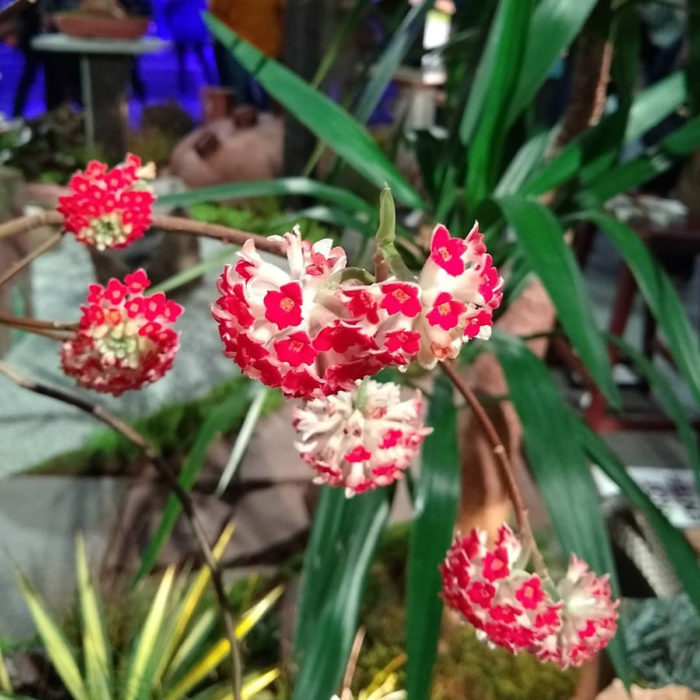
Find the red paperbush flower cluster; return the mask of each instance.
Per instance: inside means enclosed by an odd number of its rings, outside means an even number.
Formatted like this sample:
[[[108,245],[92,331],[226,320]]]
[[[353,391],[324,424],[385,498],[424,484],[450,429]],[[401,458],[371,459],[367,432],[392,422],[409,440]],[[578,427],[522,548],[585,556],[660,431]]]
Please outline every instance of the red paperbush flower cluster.
[[[493,548],[486,547],[486,533],[475,529],[467,537],[456,538],[441,567],[444,600],[448,606],[460,612],[475,627],[479,638],[514,652],[524,650],[534,654],[542,661],[551,661],[564,668],[583,664],[604,648],[617,631],[617,602],[613,602],[607,576],[599,577],[589,571],[586,563],[572,556],[566,575],[556,584],[524,569],[528,555],[523,553],[521,543],[507,525],[502,525]]]
[[[341,291],[344,299],[360,316],[360,320],[379,346],[386,348],[390,355],[392,364],[404,365],[414,359],[427,368],[433,367],[437,361],[456,357],[463,343],[477,337],[487,340],[490,336],[493,311],[500,305],[502,298],[502,279],[495,268],[483,242],[483,237],[476,223],[466,238],[453,238],[443,225],[436,226],[431,237],[430,253],[416,282],[392,279],[385,282],[364,287],[344,285]]]
[[[129,153],[124,164],[110,169],[103,163],[91,161],[85,169],[74,174],[69,182],[70,194],[59,198],[58,211],[64,215],[64,225],[66,230],[74,234],[77,240],[88,246],[93,246],[100,250],[125,247],[144,234],[151,224],[152,210],[155,197],[148,187],[144,179],[154,175],[153,165],[142,167],[140,158]]]
[[[353,389],[356,380],[375,373],[391,362],[390,353],[377,345],[362,321],[362,315],[353,312],[351,303],[345,304],[341,301],[336,280],[346,266],[346,253],[327,239],[314,244],[302,240],[297,228],[283,237],[274,237],[285,245],[288,262],[288,271],[261,258],[252,241],[246,241],[235,266],[227,265],[218,282],[219,298],[212,307],[212,314],[218,323],[227,356],[232,357],[246,375],[269,386],[281,387],[286,396],[311,398]]]
[[[127,390],[140,388],[145,384],[156,381],[170,369],[179,346],[178,334],[171,327],[183,311],[182,307],[161,293],[145,296],[144,291],[151,285],[145,271],[141,269],[126,276],[123,283],[113,277],[105,287],[98,284],[90,285],[86,305],[81,307],[82,313],[77,332],[62,345],[61,362],[63,370],[84,387],[118,396]]]
[[[315,482],[344,487],[348,496],[390,484],[402,476],[416,454],[424,438],[432,429],[423,427],[422,416],[423,401],[418,390],[410,400],[401,401],[400,387],[392,383],[381,383],[365,379],[353,392],[340,391],[337,395],[312,400],[294,411],[294,426],[301,438],[296,446],[302,457],[318,474]]]
[[[446,228],[438,226],[433,233],[431,252],[417,281],[390,280],[368,285],[356,280],[339,281],[347,260],[344,251],[325,240],[315,244],[302,240],[297,229],[280,239],[286,247],[289,272],[260,258],[252,241],[245,243],[237,265],[226,267],[217,285],[221,296],[211,308],[229,357],[233,358],[245,374],[270,386],[281,386],[287,396],[312,398],[352,389],[356,380],[373,375],[386,365],[406,365],[414,358],[428,368],[441,359],[456,357],[462,344],[472,338],[489,336],[493,310],[501,303],[501,282],[476,226],[466,239],[451,238]]]

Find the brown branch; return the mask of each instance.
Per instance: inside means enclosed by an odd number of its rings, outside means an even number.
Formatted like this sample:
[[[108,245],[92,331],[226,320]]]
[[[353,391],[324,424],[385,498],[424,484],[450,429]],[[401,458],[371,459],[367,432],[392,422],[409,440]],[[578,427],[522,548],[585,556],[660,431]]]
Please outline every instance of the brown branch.
[[[32,329],[63,331],[73,331],[77,329],[78,323],[68,323],[57,321],[47,321],[39,320],[27,317],[20,317],[5,313],[0,312],[0,324],[23,329],[24,330],[34,330]]]
[[[480,425],[486,437],[499,464],[501,471],[516,517],[518,533],[524,542],[526,549],[530,547],[536,571],[546,578],[550,577],[543,559],[536,543],[522,495],[514,477],[514,471],[507,452],[495,427],[473,390],[460,374],[453,363],[449,361],[442,361],[440,367],[467,402]]]
[[[170,232],[206,237],[216,239],[233,244],[242,245],[248,240],[254,240],[256,247],[260,250],[281,256],[285,255],[283,245],[278,241],[262,235],[230,228],[222,225],[206,223],[182,217],[162,215],[153,215],[152,226],[166,230]]]
[[[155,214],[152,218],[152,226],[166,230],[174,233],[207,237],[233,244],[242,245],[248,240],[254,240],[257,249],[277,255],[284,256],[284,248],[280,241],[271,239],[266,236],[231,228],[221,225],[202,222],[182,217]],[[63,217],[57,210],[35,215],[17,218],[0,225],[0,238],[10,236],[45,225],[59,226],[63,224]]]
[[[35,393],[52,398],[74,407],[92,416],[118,432],[142,450],[148,461],[152,464],[174,493],[192,530],[204,560],[211,573],[212,582],[224,621],[226,636],[230,645],[232,668],[232,687],[234,700],[241,700],[242,671],[239,646],[236,639],[235,626],[224,587],[221,571],[212,552],[190,496],[180,484],[168,465],[157,453],[153,445],[141,434],[119,418],[102,407],[67,392],[62,389],[43,384],[21,374],[0,360],[0,371],[17,385]]]
[[[37,258],[57,245],[62,240],[62,233],[56,233],[34,249],[29,253],[6,270],[4,274],[0,275],[0,287],[8,282]]]
[[[0,238],[8,237],[29,230],[43,226],[63,226],[63,215],[56,211],[47,211],[39,214],[21,217],[13,219],[4,223],[0,224]]]

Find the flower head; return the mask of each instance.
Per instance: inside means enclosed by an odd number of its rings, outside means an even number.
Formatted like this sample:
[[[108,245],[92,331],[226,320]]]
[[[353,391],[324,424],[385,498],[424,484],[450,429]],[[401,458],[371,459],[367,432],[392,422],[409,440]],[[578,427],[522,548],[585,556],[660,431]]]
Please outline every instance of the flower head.
[[[425,436],[432,431],[422,424],[422,399],[419,391],[409,400],[401,401],[399,385],[389,383],[380,383],[366,379],[352,392],[342,391],[333,396],[315,399],[296,409],[294,415],[294,425],[301,437],[296,446],[303,459],[316,470],[318,482],[345,487],[348,496],[391,483],[402,476],[403,471],[409,466]]]
[[[150,284],[145,271],[141,269],[126,276],[123,283],[113,277],[105,287],[97,284],[90,285],[87,303],[82,307],[82,314],[76,333],[62,345],[61,364],[65,373],[74,377],[80,386],[118,396],[129,389],[137,389],[160,378],[170,369],[179,346],[178,335],[171,327],[184,309],[161,293],[145,296],[144,292]]]
[[[282,237],[273,237],[282,242],[286,250],[288,270],[262,259],[251,240],[244,244],[237,263],[226,267],[218,282],[220,296],[212,307],[213,317],[218,323],[226,354],[238,364],[246,375],[270,386],[281,387],[286,396],[313,398],[355,388],[355,380],[374,374],[388,364],[388,353],[376,343],[364,319],[371,311],[366,305],[375,303],[366,288],[352,288],[345,303],[339,297],[338,279],[347,262],[343,248],[333,246],[329,239],[313,243],[302,240],[298,228]]]
[[[562,667],[577,666],[589,660],[606,645],[615,633],[617,620],[617,603],[613,603],[607,577],[599,578],[589,571],[586,563],[573,557],[567,574],[557,585],[525,570],[527,555],[523,553],[520,541],[506,525],[502,525],[493,548],[486,547],[486,533],[475,529],[466,537],[456,538],[441,567],[444,600],[448,606],[460,612],[476,629],[481,639],[515,652],[525,650],[543,660],[552,661]]]
[[[144,234],[151,224],[152,207],[155,199],[144,179],[154,176],[152,165],[142,167],[140,158],[129,153],[124,164],[108,169],[105,164],[92,160],[85,169],[74,174],[69,183],[70,194],[59,198],[59,210],[64,216],[65,229],[74,234],[77,240],[88,246],[93,246],[100,250],[125,247]]]
[[[359,287],[351,283],[341,286],[341,298],[346,306],[361,317],[379,346],[387,349],[392,364],[404,365],[416,358],[425,367],[433,367],[437,361],[455,357],[464,343],[476,337],[487,339],[490,335],[493,311],[500,305],[502,280],[493,266],[491,256],[487,254],[482,235],[476,224],[466,238],[453,238],[443,225],[436,226],[432,235],[429,254],[417,281],[391,279],[366,287]]]
[[[605,648],[616,632],[618,615],[618,602],[611,599],[611,590],[607,575],[599,577],[589,570],[587,563],[572,555],[566,575],[557,583],[557,592],[563,604],[561,612],[561,627],[541,643],[538,655],[539,659],[552,661],[563,667],[578,666],[592,658],[599,651]]]

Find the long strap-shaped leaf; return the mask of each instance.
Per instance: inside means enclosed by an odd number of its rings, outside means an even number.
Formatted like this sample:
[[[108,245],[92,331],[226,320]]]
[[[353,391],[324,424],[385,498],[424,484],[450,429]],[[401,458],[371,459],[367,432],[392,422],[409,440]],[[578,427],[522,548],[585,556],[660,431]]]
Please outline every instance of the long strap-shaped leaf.
[[[700,569],[695,552],[683,534],[669,522],[662,512],[657,508],[629,474],[624,465],[610,447],[581,420],[574,418],[575,435],[594,463],[598,465],[609,478],[613,480],[630,503],[644,514],[662,545],[665,553],[683,587],[695,606],[700,613]]]
[[[400,25],[393,34],[389,43],[379,59],[373,67],[372,75],[361,95],[357,105],[352,111],[359,122],[366,123],[379,103],[387,86],[394,76],[399,66],[423,25],[424,19],[428,11],[432,6],[435,0],[423,0],[410,8]]]
[[[597,208],[621,192],[626,192],[639,186],[667,170],[682,157],[696,150],[700,145],[700,116],[694,118],[652,147],[644,155],[608,170],[589,186],[577,193],[575,200],[581,208]]]
[[[332,570],[328,589],[315,611],[317,620],[300,660],[300,669],[296,679],[292,700],[306,700],[331,697],[340,682],[356,631],[358,614],[367,574],[378,539],[384,527],[389,511],[389,496],[393,490],[384,488],[358,496],[345,503],[337,538],[330,541],[325,549],[332,553],[322,562]]]
[[[64,684],[75,700],[91,700],[87,689],[83,681],[78,665],[68,642],[61,630],[48,612],[43,602],[34,589],[30,582],[23,576],[19,574],[18,579],[23,598],[29,609],[40,636],[53,665]]]
[[[78,577],[78,589],[83,630],[83,649],[87,683],[92,700],[109,700],[112,696],[111,690],[113,686],[112,673],[112,655],[106,632],[104,619],[98,596],[89,573],[88,563],[84,540],[79,536],[76,545],[76,561]]]
[[[174,567],[170,567],[166,571],[157,591],[146,619],[134,647],[128,668],[125,684],[124,700],[145,700],[151,696],[153,690],[152,683],[158,668],[161,656],[167,646],[167,640],[162,638],[161,633],[166,620],[170,594],[174,580],[175,572]]]
[[[584,132],[575,138],[525,184],[521,193],[537,195],[559,186],[574,177],[588,172],[587,165],[593,159],[616,154],[619,149],[619,143],[613,137],[616,126],[614,114],[604,118],[597,126]],[[625,133],[622,142],[627,143],[639,137],[669,115],[687,98],[682,74],[677,72],[639,93],[632,103]],[[585,177],[586,181],[590,182],[591,178]]]
[[[440,375],[436,382],[430,404],[428,423],[434,431],[428,436],[422,449],[421,470],[415,493],[415,513],[410,542],[407,578],[407,595],[406,646],[408,655],[406,688],[412,700],[428,699],[442,616],[442,601],[439,596],[442,581],[437,567],[444,558],[452,537],[459,495],[459,457],[457,443],[457,424],[452,385],[446,377]]]
[[[165,695],[165,700],[183,700],[191,690],[197,686],[221,664],[230,654],[230,641],[226,638],[221,638],[216,643],[203,649],[203,653],[195,660],[191,661],[187,671],[182,678]],[[242,615],[235,628],[235,635],[238,640],[243,639],[255,625],[275,604],[283,592],[283,586],[277,586]],[[185,646],[192,649],[192,644],[185,640]],[[183,659],[178,662],[184,667]]]
[[[674,422],[678,431],[679,436],[685,447],[689,463],[694,472],[698,490],[700,491],[700,445],[695,431],[685,408],[678,398],[671,384],[657,367],[639,351],[623,339],[609,334],[608,339],[626,355],[630,358],[638,370],[647,381],[664,409]]]
[[[421,198],[372,140],[366,130],[343,109],[291,71],[262,53],[239,37],[224,24],[207,13],[204,20],[216,38],[231,51],[244,68],[254,75],[264,88],[281,103],[301,122],[368,180],[379,187],[388,182],[398,199],[410,206],[421,209],[423,205]]]
[[[635,278],[641,292],[666,339],[669,350],[698,405],[700,408],[700,342],[685,311],[682,303],[669,277],[656,261],[640,237],[631,227],[604,213],[595,211],[587,211],[576,215],[577,218],[588,220],[598,225],[608,236],[623,257]]]
[[[533,99],[536,93],[548,76],[552,66],[561,56],[577,35],[596,3],[596,0],[540,0],[532,16],[528,36],[527,49],[522,60],[523,64],[504,126],[509,126]]]
[[[185,207],[200,203],[234,199],[273,196],[306,196],[340,206],[350,211],[365,213],[368,217],[377,218],[374,210],[361,198],[348,191],[303,177],[291,177],[239,183],[230,183],[163,195],[158,198],[158,205]]]
[[[572,438],[573,421],[545,364],[520,340],[497,333],[490,342],[506,375],[510,398],[523,425],[523,437],[526,454],[558,539],[565,553],[574,553],[584,559],[599,573],[610,572],[613,590],[619,595],[619,591],[612,553],[599,507],[597,492],[583,448]],[[609,653],[618,674],[624,680],[631,678],[622,634],[618,634],[608,647]]]
[[[559,320],[576,351],[597,384],[612,404],[616,406],[620,404],[619,392],[613,380],[608,356],[603,338],[597,327],[592,311],[592,305],[579,268],[572,252],[564,239],[564,231],[552,213],[539,203],[519,197],[505,197],[497,200],[507,221],[516,231],[518,244],[533,271],[538,275],[556,308]]]
[[[467,205],[473,210],[494,186],[506,133],[503,124],[522,63],[521,58],[525,48],[528,28],[534,0],[501,0],[491,31],[485,57],[492,58],[490,65],[482,65],[480,70],[490,70],[489,87],[484,96],[483,105],[469,150],[466,193]]]

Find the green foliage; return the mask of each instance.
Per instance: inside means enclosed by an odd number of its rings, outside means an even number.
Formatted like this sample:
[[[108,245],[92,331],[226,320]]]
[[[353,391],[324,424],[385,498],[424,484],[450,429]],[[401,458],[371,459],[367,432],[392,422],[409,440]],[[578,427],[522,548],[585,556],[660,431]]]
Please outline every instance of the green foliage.
[[[460,490],[460,466],[457,442],[457,411],[453,399],[453,386],[446,376],[437,377],[432,396],[427,423],[434,430],[426,439],[422,450],[421,471],[414,493],[414,525],[411,532],[407,579],[406,648],[408,656],[406,688],[411,698],[428,698],[442,615],[443,606],[439,594],[443,583],[438,568],[451,542]]]
[[[700,693],[700,646],[697,642],[700,637],[700,615],[685,595],[665,599],[630,600],[625,603],[629,623],[626,629],[626,639],[632,665],[637,674],[655,688],[670,685],[681,685]]]
[[[27,580],[20,576],[21,591],[37,627],[42,642],[51,661],[70,694],[76,700],[147,700],[153,698],[183,699],[205,682],[212,690],[226,688],[225,684],[214,684],[210,675],[228,656],[229,643],[220,630],[212,603],[203,597],[210,578],[209,569],[202,569],[189,580],[176,580],[174,567],[166,571],[152,596],[141,596],[139,605],[120,607],[119,622],[122,630],[116,638],[109,634],[112,626],[89,573],[84,544],[78,539],[77,554],[77,571],[80,617],[75,636],[79,642],[72,644]],[[240,615],[235,635],[242,640],[274,604],[282,592],[277,586]],[[246,678],[243,697],[251,697],[254,688],[262,688],[274,681],[279,672],[273,671]],[[234,531],[230,527],[225,530],[214,549],[215,558],[220,558]],[[74,649],[79,645],[82,653],[82,661]]]

